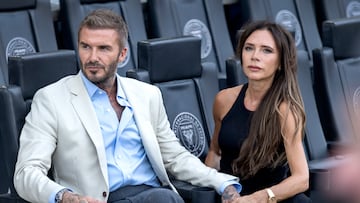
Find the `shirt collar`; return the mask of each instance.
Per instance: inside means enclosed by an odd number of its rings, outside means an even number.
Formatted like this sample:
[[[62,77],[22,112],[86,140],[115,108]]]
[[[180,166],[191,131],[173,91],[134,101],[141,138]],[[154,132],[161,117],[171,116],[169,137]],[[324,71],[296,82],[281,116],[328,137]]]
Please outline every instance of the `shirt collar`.
[[[90,98],[94,98],[93,97],[98,90],[103,91],[103,90],[96,86],[96,85],[86,78],[84,74],[80,70],[80,74],[88,93]],[[129,103],[123,90],[120,84],[119,74],[116,74],[117,86],[117,94],[118,102],[121,104],[119,105],[131,107],[130,103]]]

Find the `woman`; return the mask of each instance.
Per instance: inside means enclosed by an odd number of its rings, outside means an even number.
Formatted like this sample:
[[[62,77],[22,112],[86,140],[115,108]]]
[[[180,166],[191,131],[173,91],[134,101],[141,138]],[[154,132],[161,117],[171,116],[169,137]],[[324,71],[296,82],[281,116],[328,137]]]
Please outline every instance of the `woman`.
[[[213,109],[213,114],[215,122],[215,129],[209,152],[205,162],[209,166],[230,174],[238,175],[243,186],[239,202],[274,202],[278,201],[289,202],[309,202],[308,198],[301,193],[308,189],[309,173],[305,154],[302,143],[305,118],[303,103],[297,82],[296,73],[297,66],[296,61],[296,48],[292,37],[290,33],[277,24],[265,21],[257,21],[249,24],[244,28],[237,47],[237,55],[241,60],[243,71],[248,79],[248,83],[220,91],[215,98]]]

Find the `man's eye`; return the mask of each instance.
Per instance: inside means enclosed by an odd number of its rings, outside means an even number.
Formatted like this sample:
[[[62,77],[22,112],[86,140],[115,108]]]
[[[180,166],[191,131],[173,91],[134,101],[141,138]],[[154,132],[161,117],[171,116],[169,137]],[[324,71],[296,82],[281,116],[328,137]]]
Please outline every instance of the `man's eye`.
[[[85,49],[89,48],[89,46],[84,44],[80,46],[82,47],[81,48]]]

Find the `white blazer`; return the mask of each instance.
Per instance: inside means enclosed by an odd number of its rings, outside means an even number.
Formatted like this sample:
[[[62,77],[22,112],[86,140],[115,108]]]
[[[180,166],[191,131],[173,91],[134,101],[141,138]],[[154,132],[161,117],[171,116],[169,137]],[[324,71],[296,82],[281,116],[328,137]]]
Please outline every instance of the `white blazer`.
[[[107,166],[104,143],[96,114],[80,75],[80,74],[66,77],[57,82],[39,90],[34,97],[30,112],[27,116],[20,138],[20,147],[14,177],[14,184],[19,196],[31,202],[47,202],[53,192],[65,187],[72,189],[76,193],[93,197],[102,200],[107,200],[109,193]],[[190,182],[195,185],[211,187],[218,191],[224,182],[230,180],[237,180],[236,177],[220,173],[215,170],[205,166],[199,159],[189,153],[179,142],[170,127],[163,103],[160,90],[156,87],[133,79],[120,77],[121,86],[134,110],[134,116],[148,158],[158,178],[163,185],[168,185],[176,191],[170,181],[166,171],[174,175],[177,179]],[[47,173],[52,165],[54,181],[48,178]]]

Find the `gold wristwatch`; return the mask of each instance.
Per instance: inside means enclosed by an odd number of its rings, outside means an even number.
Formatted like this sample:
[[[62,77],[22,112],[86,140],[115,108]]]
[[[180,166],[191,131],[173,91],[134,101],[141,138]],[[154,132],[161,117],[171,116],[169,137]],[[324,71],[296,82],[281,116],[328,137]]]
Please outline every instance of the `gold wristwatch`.
[[[276,202],[276,198],[275,195],[271,189],[267,188],[266,191],[268,195],[268,202],[272,203]]]

